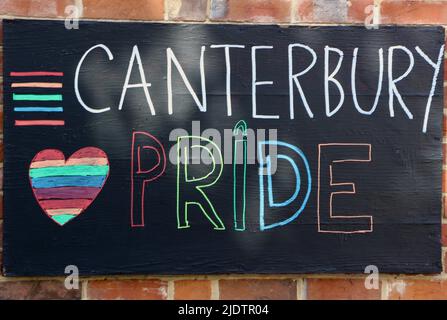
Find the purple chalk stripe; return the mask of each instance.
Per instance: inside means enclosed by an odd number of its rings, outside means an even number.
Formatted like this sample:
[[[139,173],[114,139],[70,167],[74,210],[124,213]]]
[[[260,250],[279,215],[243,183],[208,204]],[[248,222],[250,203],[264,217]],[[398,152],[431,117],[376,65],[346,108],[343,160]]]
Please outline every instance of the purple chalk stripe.
[[[36,196],[38,200],[49,199],[80,199],[78,198],[87,199],[93,199],[97,195],[101,188],[93,187],[59,187],[57,188],[35,188],[34,191]]]

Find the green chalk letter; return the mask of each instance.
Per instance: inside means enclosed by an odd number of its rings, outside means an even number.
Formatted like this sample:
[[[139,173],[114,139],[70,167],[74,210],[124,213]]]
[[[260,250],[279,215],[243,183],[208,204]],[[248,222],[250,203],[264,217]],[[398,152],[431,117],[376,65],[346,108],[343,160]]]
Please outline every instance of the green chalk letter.
[[[215,230],[225,230],[225,226],[216,211],[212,203],[203,190],[214,185],[219,179],[222,173],[223,165],[222,153],[218,146],[210,140],[199,136],[180,136],[177,140],[177,216],[178,229],[191,227],[188,220],[188,209],[189,205],[197,205],[205,216],[212,224]],[[210,156],[212,167],[211,171],[199,177],[188,177],[188,164],[190,156],[193,152],[193,148],[199,148]],[[192,144],[193,141],[199,141],[198,144]],[[208,145],[206,146],[199,143],[203,142]],[[207,146],[212,146],[212,150]]]
[[[240,120],[235,126],[233,130],[234,142],[233,171],[233,201],[234,223],[235,230],[240,231],[245,231],[246,196],[246,184],[247,150],[247,125],[244,120]],[[241,190],[241,204],[237,203],[239,190]],[[242,164],[240,164],[239,155],[242,155]]]

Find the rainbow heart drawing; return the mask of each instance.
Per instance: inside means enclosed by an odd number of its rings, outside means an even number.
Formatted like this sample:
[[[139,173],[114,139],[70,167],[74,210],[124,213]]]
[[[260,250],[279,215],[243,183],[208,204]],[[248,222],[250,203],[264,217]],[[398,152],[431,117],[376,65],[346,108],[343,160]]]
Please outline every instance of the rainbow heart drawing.
[[[54,149],[46,149],[38,152],[32,160],[30,165],[29,172],[30,183],[36,199],[43,211],[54,221],[61,226],[78,216],[93,202],[103,187],[109,173],[109,162],[106,153],[101,149],[94,147],[85,147],[75,152],[66,161],[64,154],[60,150]]]

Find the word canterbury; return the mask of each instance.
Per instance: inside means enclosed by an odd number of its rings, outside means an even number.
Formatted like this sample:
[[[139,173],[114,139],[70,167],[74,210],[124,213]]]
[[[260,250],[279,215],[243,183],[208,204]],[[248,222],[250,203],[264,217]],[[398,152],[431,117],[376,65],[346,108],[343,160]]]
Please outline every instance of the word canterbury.
[[[368,106],[361,105],[357,85],[357,65],[361,55],[361,48],[355,46],[351,53],[326,45],[320,55],[311,47],[302,43],[291,43],[284,51],[282,55],[288,62],[288,72],[284,75],[288,82],[288,106],[275,106],[276,109],[287,108],[287,118],[295,119],[298,107],[303,108],[308,118],[315,118],[315,113],[323,107],[309,104],[303,84],[309,76],[320,78],[324,96],[324,113],[326,117],[333,117],[341,110],[346,99],[350,98],[359,114],[370,117],[377,111],[380,96],[385,92],[388,96],[387,111],[391,118],[395,117],[398,108],[409,120],[414,118],[411,108],[404,99],[399,84],[414,71],[416,59],[423,59],[424,65],[432,71],[433,77],[427,87],[424,116],[421,120],[421,130],[426,134],[428,126],[432,101],[438,81],[445,45],[440,46],[437,57],[429,57],[421,47],[417,46],[411,48],[400,45],[377,49],[378,64],[377,68],[368,72],[377,72],[376,92],[373,104]],[[246,50],[250,56],[251,80],[244,85],[251,86],[251,117],[261,119],[279,119],[281,115],[271,112],[267,115],[259,110],[263,100],[257,98],[274,86],[275,82],[259,75],[263,65],[271,52],[278,49],[271,45],[215,44],[199,47],[194,61],[180,61],[176,52],[170,48],[166,48],[166,72],[162,77],[166,82],[167,106],[156,106],[150,91],[156,76],[146,68],[144,61],[151,58],[141,54],[138,45],[133,46],[129,59],[127,71],[123,76],[123,83],[118,106],[94,105],[86,100],[89,88],[82,88],[81,77],[84,65],[93,55],[106,54],[110,64],[117,56],[106,44],[96,44],[84,52],[77,65],[74,80],[74,87],[77,99],[83,108],[92,113],[101,113],[110,111],[113,106],[119,110],[124,109],[126,96],[130,95],[132,90],[143,90],[149,113],[153,116],[164,110],[170,115],[176,113],[175,106],[174,78],[179,76],[192,98],[197,108],[204,113],[209,109],[207,102],[207,75],[213,72],[213,67],[206,64],[206,55],[222,49],[222,65],[225,69],[225,88],[221,88],[226,98],[226,116],[232,116],[234,112],[232,80],[232,72],[237,70],[232,64],[232,55],[238,50]],[[342,72],[342,68],[348,68],[350,75],[350,86],[343,85],[336,77]],[[185,65],[197,65],[197,74],[187,75],[184,69]],[[200,79],[200,91],[194,88],[191,80],[193,76]],[[394,70],[398,59],[405,60],[403,70]],[[315,70],[321,70],[315,66],[323,59],[323,75],[316,74]],[[98,81],[103,81],[106,76],[99,74],[92,75],[88,74],[89,78],[93,77]],[[136,81],[131,81],[133,72],[136,74]]]

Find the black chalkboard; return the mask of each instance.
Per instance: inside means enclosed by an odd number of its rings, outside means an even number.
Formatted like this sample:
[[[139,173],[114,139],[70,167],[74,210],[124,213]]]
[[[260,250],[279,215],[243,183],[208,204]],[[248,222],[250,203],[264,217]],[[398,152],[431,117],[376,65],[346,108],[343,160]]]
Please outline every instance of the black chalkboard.
[[[81,274],[332,273],[339,272],[362,273],[368,265],[376,265],[381,273],[433,273],[442,271],[440,235],[441,199],[444,30],[440,27],[405,27],[387,26],[369,30],[361,26],[318,27],[81,22],[78,29],[66,29],[63,21],[4,20],[4,255],[4,274],[12,276],[61,275],[67,265],[76,265]]]

